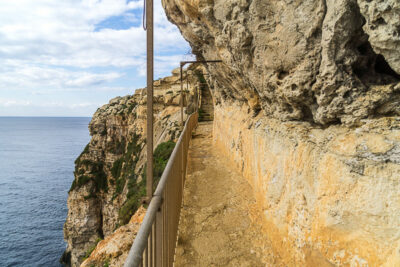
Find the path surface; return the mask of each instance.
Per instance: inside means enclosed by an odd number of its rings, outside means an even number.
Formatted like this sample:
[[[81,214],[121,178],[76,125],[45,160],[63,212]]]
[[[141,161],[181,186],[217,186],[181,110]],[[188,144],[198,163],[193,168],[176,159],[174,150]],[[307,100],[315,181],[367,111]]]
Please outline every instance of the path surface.
[[[275,261],[266,237],[262,233],[260,227],[251,220],[257,217],[254,198],[251,187],[243,177],[234,170],[229,162],[212,147],[212,122],[204,122],[199,124],[193,138],[189,153],[188,174],[184,192],[184,201],[181,216],[175,266],[179,267],[184,266],[247,266],[251,267],[264,266],[280,266]]]

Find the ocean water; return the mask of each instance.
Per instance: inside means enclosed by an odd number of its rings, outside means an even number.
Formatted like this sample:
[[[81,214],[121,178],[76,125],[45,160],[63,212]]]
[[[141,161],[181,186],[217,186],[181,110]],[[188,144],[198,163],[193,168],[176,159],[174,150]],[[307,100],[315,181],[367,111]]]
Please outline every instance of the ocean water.
[[[63,226],[67,213],[67,201],[68,191],[73,180],[74,161],[84,148],[90,139],[88,131],[88,124],[91,118],[22,118],[0,117],[0,267],[15,266],[60,266],[59,260],[66,246],[63,240]]]

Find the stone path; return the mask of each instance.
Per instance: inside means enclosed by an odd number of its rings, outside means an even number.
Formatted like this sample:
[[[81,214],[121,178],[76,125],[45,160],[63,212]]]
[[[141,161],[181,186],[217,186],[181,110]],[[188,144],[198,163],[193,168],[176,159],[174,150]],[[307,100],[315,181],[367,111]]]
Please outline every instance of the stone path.
[[[203,112],[199,113],[199,121],[211,121],[213,120],[214,112],[213,101],[212,96],[210,90],[208,86],[205,86],[205,87],[201,89],[201,104],[200,108],[202,111]]]
[[[217,151],[212,147],[212,122],[204,122],[199,124],[193,138],[189,153],[188,174],[184,192],[184,203],[181,214],[178,242],[175,264],[176,267],[185,266],[247,266],[251,267],[264,266],[281,266],[273,255],[268,242],[268,238],[261,232],[261,228],[253,220],[258,217],[255,206],[255,200],[250,186],[245,179],[233,169],[231,164]]]

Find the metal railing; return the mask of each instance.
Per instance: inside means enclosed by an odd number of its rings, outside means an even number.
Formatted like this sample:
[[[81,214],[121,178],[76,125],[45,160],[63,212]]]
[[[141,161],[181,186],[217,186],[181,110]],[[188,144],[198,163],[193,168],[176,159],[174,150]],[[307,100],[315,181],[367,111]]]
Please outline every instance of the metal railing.
[[[147,266],[156,267],[173,266],[177,237],[178,227],[183,195],[183,189],[186,175],[187,159],[189,144],[192,134],[193,129],[197,126],[198,120],[198,113],[196,112],[189,116],[185,124],[185,126],[173,151],[153,196],[148,208],[144,219],[132,246],[124,266],[129,267]]]

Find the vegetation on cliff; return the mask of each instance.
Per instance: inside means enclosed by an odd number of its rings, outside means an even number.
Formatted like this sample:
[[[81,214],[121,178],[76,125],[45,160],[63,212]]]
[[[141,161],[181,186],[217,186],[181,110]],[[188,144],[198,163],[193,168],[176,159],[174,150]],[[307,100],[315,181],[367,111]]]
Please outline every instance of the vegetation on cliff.
[[[76,165],[74,175],[75,173],[76,178],[71,185],[70,192],[75,189],[77,189],[85,185],[90,182],[93,182],[94,186],[91,190],[90,194],[86,198],[94,197],[96,193],[102,192],[107,192],[108,188],[107,177],[106,173],[104,171],[104,167],[103,163],[94,161],[87,159],[82,160],[83,154],[84,156],[87,152],[89,144],[85,149],[83,153],[79,156],[75,162]]]
[[[125,152],[122,157],[114,161],[113,165],[111,169],[111,173],[114,180],[110,180],[116,185],[115,189],[114,198],[119,194],[121,194],[127,181],[128,183],[132,181],[136,181],[137,178],[134,171],[136,167],[139,157],[141,150],[141,145],[138,143],[140,136],[136,134],[134,134],[131,141],[126,145]]]
[[[128,181],[128,187],[127,200],[121,208],[119,212],[119,224],[124,225],[129,222],[129,221],[132,216],[140,206],[142,204],[141,201],[146,195],[146,164],[143,169],[142,178],[140,181],[137,181],[137,177],[134,173],[129,176]],[[153,184],[153,189],[154,191],[158,183],[165,168],[169,158],[176,144],[172,141],[168,141],[162,143],[158,145],[154,152],[154,158],[153,173],[154,177]]]

